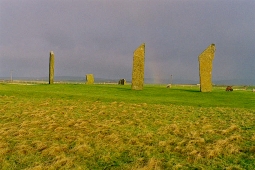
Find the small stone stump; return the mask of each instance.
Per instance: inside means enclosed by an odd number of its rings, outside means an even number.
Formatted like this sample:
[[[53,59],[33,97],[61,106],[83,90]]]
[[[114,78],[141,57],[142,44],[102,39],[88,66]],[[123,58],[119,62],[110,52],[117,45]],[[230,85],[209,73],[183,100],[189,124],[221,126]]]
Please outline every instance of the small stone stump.
[[[86,84],[94,84],[94,78],[93,74],[86,74]]]
[[[120,79],[118,82],[119,85],[125,85],[126,84],[126,80],[124,79]]]

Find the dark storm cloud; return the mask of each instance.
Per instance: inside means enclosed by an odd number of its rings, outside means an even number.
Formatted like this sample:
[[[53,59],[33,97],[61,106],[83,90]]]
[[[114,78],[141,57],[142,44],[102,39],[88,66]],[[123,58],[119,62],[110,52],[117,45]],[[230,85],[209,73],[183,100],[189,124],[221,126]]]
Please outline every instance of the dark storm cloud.
[[[243,1],[223,0],[208,1],[196,0],[192,1],[184,0],[160,1],[152,0],[125,1],[111,0],[106,1],[60,0],[40,0],[34,1],[24,0],[20,1],[8,0],[0,0],[1,16],[0,39],[0,77],[9,75],[10,70],[16,70],[17,76],[48,76],[48,62],[49,52],[53,49],[56,59],[56,75],[63,76],[83,76],[87,73],[94,73],[95,77],[118,78],[131,78],[133,52],[141,43],[146,42],[146,64],[145,76],[153,78],[157,77],[168,78],[172,74],[176,78],[198,80],[198,64],[197,57],[204,49],[212,43],[216,43],[216,51],[213,74],[213,79],[254,79],[255,51],[254,45],[255,39],[255,11],[255,1],[249,0]]]

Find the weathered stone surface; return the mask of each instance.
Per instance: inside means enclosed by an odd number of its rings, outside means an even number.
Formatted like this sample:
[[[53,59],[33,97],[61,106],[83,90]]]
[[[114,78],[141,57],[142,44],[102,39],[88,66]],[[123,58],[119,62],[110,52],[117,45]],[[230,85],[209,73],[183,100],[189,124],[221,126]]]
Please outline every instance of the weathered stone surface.
[[[144,69],[145,51],[145,43],[143,43],[134,51],[133,62],[132,82],[131,89],[134,90],[141,90],[143,89],[144,79]]]
[[[118,82],[119,85],[125,85],[126,84],[126,80],[124,79],[120,79]]]
[[[49,84],[53,84],[54,82],[54,55],[53,51],[50,52],[49,63]]]
[[[86,74],[86,84],[94,84],[94,78],[93,74]]]
[[[198,58],[199,62],[199,66],[200,84],[200,91],[203,92],[211,92],[212,90],[212,73],[213,63],[214,55],[216,48],[215,49],[215,44],[212,44],[200,54]]]

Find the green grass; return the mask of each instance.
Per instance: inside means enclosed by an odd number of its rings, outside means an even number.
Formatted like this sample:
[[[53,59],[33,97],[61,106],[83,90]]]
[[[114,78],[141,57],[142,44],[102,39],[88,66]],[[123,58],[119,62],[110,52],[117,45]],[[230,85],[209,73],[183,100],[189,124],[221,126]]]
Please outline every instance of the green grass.
[[[200,93],[198,87],[185,87],[175,86],[169,90],[164,86],[146,85],[143,91],[132,91],[129,85],[122,86],[114,85],[83,85],[65,84],[43,85],[24,85],[0,84],[0,169],[138,169],[255,169],[255,93],[251,93],[251,89],[226,92],[224,88],[215,87],[211,93]]]
[[[214,88],[213,92],[205,93],[200,93],[197,86],[184,87],[178,86],[169,89],[164,86],[146,85],[143,91],[137,91],[131,90],[130,86],[128,85],[123,86],[119,85],[84,85],[57,84],[49,86],[50,85],[32,85],[28,86],[24,85],[3,85],[2,83],[1,87],[3,95],[8,95],[19,94],[25,98],[30,97],[37,99],[48,97],[50,98],[59,97],[66,99],[87,99],[92,101],[113,102],[111,101],[134,103],[140,103],[161,104],[165,105],[172,104],[185,106],[206,107],[227,107],[255,109],[255,100],[254,93],[251,92],[251,89],[244,91],[225,92],[225,88]]]

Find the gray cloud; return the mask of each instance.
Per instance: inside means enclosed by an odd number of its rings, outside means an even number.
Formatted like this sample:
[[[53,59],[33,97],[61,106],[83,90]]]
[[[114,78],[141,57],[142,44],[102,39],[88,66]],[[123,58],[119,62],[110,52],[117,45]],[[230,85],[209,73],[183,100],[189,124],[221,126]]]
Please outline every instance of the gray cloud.
[[[131,78],[133,52],[141,43],[146,42],[146,64],[145,76],[152,78],[158,77],[167,78],[172,74],[176,78],[198,80],[198,65],[197,56],[211,43],[216,43],[216,53],[214,62],[213,79],[217,80],[224,79],[254,79],[255,51],[254,45],[255,39],[254,31],[255,27],[255,1],[251,0],[238,1],[228,0],[203,1],[199,0],[190,1],[186,0],[137,0],[126,1],[110,0],[106,1],[60,0],[40,0],[34,1],[24,0],[20,1],[8,0],[0,0],[0,77],[8,76],[11,70],[15,70],[16,76],[48,76],[48,59],[50,50],[54,51],[56,59],[56,64],[55,68],[57,76],[83,76],[87,73],[94,73],[95,77],[118,78]]]

